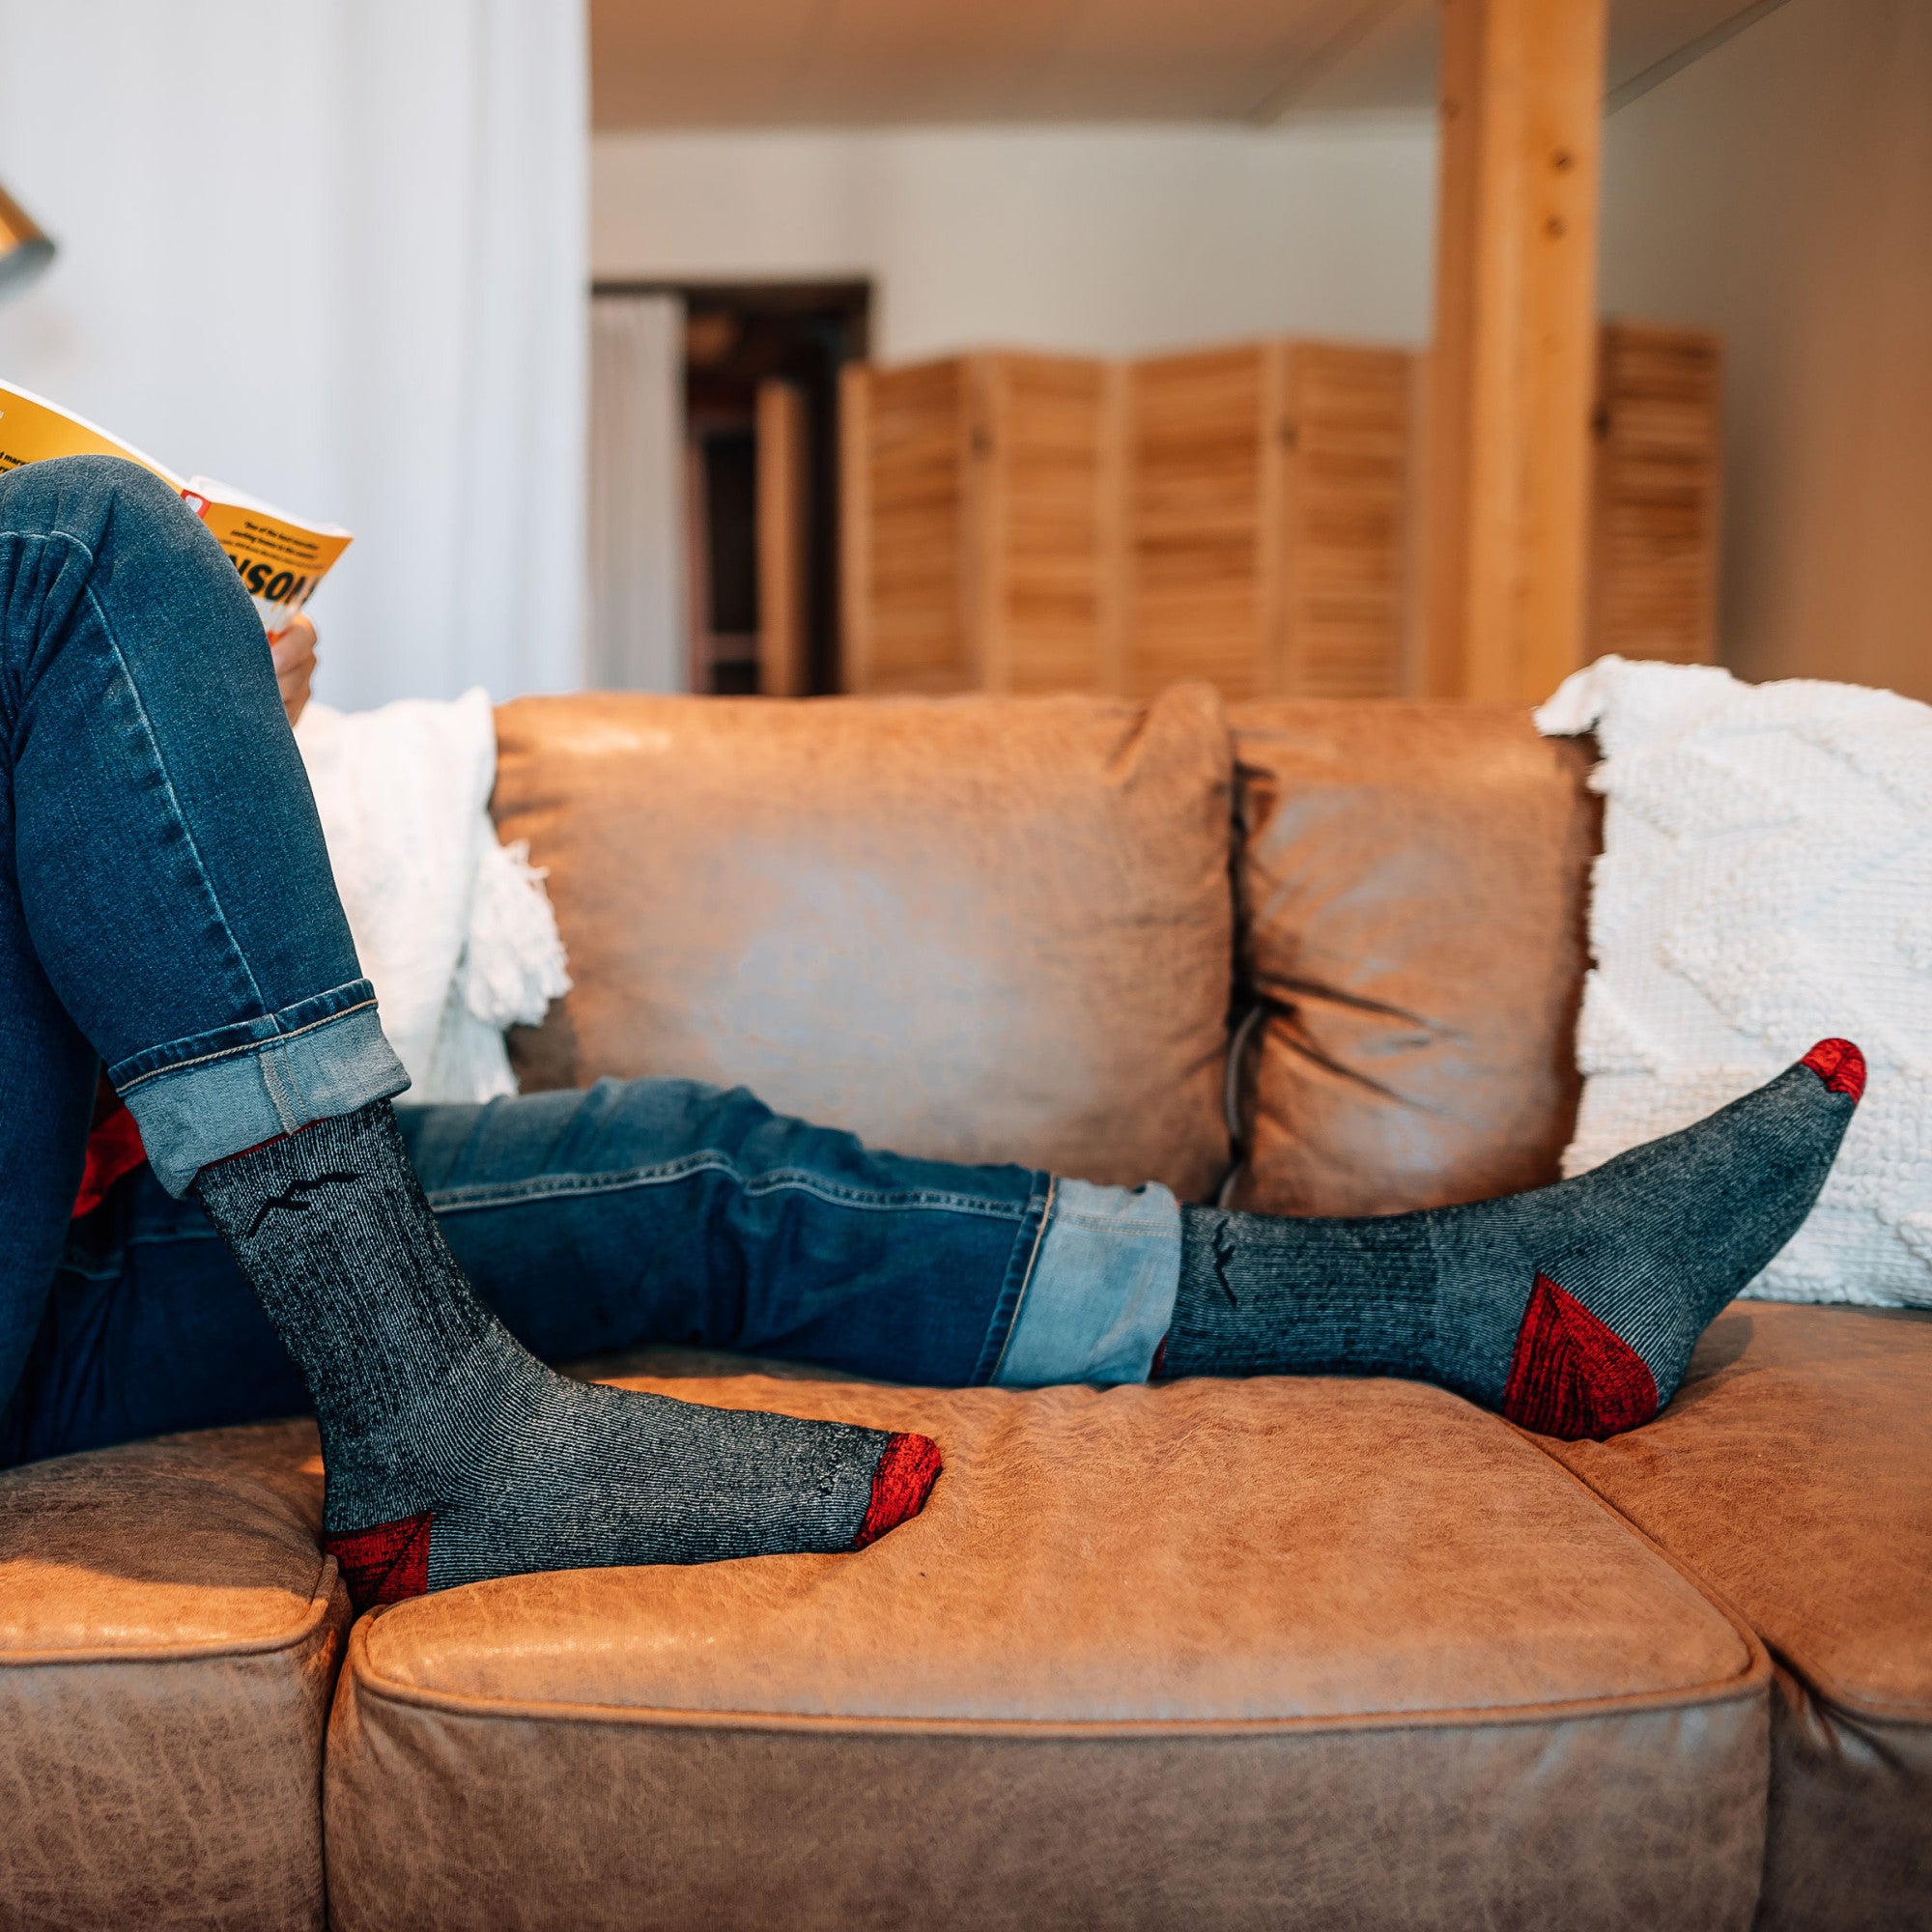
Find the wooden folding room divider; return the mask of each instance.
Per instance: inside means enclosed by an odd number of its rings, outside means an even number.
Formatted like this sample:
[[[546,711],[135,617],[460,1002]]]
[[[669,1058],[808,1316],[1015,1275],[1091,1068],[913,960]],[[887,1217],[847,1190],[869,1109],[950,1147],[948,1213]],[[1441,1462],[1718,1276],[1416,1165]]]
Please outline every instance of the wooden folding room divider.
[[[1422,527],[1425,355],[1397,349],[1290,339],[1239,344],[1119,363],[1089,357],[990,351],[900,367],[848,366],[841,390],[842,685],[847,691],[1079,691],[1143,696],[1180,677],[1207,677],[1230,697],[1408,696],[1424,688]],[[1719,342],[1702,331],[1609,322],[1600,328],[1586,540],[1586,649],[1695,663],[1712,657],[1717,544]]]
[[[840,411],[842,684],[852,691],[1110,690],[1118,687],[1118,376],[1094,358],[984,353],[897,368],[852,365],[843,372]]]
[[[1414,356],[1399,350],[1302,341],[1277,341],[1143,360],[1127,366],[1124,384],[1125,505],[1124,692],[1143,696],[1179,677],[1207,676],[1230,696],[1391,696],[1406,688],[1406,620],[1409,608]]]
[[[1405,351],[1278,340],[1120,364],[1093,358],[988,352],[900,368],[855,367],[845,372],[841,430],[845,688],[856,691],[1072,690],[1143,696],[1180,676],[1207,676],[1230,695],[1390,695],[1406,686],[1415,358]]]

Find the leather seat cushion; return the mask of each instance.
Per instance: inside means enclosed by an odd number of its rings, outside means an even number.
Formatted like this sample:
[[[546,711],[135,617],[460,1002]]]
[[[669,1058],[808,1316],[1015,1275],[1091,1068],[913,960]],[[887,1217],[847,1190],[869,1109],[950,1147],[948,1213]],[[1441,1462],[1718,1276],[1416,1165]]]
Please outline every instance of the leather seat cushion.
[[[245,1932],[321,1926],[325,1908],[319,1786],[326,1718],[350,1610],[332,1561],[320,1554],[321,1471],[313,1425],[293,1423],[187,1435],[43,1463],[0,1473],[0,1923],[43,1927],[234,1927]]]
[[[1123,1185],[1156,1178],[1191,1197],[1216,1188],[1230,1161],[1222,1102],[1232,912],[1228,885],[1231,759],[1220,701],[1204,686],[1182,686],[1145,707],[1081,697],[775,701],[597,696],[519,700],[498,710],[497,827],[544,867],[577,987],[512,1048],[524,1087],[582,1086],[602,1075],[673,1075],[751,1088],[773,1106],[916,1156],[1026,1164]]]
[[[1238,968],[1244,991],[1258,1001],[1236,1067],[1236,1103],[1244,1156],[1231,1204],[1271,1212],[1322,1215],[1393,1212],[1491,1197],[1555,1180],[1580,1094],[1572,1048],[1584,966],[1588,871],[1599,839],[1599,802],[1584,788],[1591,756],[1583,743],[1542,739],[1519,708],[1461,704],[1306,700],[1247,703],[1231,709],[1239,781]]]
[[[355,1627],[332,1721],[326,1795],[331,1915],[336,1924],[754,1926],[1236,1924],[1742,1927],[1756,1890],[1762,1839],[1768,1661],[1746,1630],[1523,1436],[1442,1392],[1403,1382],[1279,1379],[1094,1389],[934,1391],[751,1377],[648,1383],[690,1398],[930,1432],[947,1462],[925,1514],[862,1554],[512,1578],[384,1608]]]
[[[1917,1929],[1932,1922],[1932,1314],[1737,1301],[1706,1331],[1676,1400],[1653,1425],[1606,1443],[1551,1444],[1554,1453],[1639,1527],[1733,1603],[1762,1635],[1780,1664],[1774,1703],[1774,1767],[1762,1927]]]

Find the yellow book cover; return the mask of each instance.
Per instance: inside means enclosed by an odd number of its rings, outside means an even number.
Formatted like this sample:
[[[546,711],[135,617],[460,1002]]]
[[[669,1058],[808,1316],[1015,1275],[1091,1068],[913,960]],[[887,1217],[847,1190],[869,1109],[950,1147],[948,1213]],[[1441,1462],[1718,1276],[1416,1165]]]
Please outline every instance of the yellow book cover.
[[[201,475],[185,482],[143,452],[80,416],[14,384],[0,382],[0,474],[28,463],[62,456],[99,453],[138,463],[167,483],[208,526],[239,572],[270,639],[284,630],[353,539],[349,530],[299,519]]]

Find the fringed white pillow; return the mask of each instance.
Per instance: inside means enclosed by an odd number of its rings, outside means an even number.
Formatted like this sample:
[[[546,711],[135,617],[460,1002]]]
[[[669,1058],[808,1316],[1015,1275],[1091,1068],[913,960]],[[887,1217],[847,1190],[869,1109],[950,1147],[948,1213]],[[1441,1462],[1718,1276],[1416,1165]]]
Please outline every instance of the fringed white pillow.
[[[1589,782],[1605,797],[1605,850],[1595,868],[1589,926],[1593,953],[1577,1041],[1585,1092],[1565,1173],[1582,1173],[1626,1148],[1679,1128],[1768,1079],[1825,1036],[1855,1039],[1867,1059],[1870,1082],[1821,1200],[1803,1231],[1747,1291],[1764,1298],[1932,1307],[1932,708],[1888,692],[1810,680],[1746,686],[1721,669],[1605,659],[1569,678],[1535,719],[1546,736],[1595,731],[1603,756]]]
[[[494,712],[480,686],[452,701],[401,700],[369,712],[343,714],[312,701],[296,730],[325,833],[330,863],[363,971],[374,984],[384,1033],[411,1077],[410,1101],[480,1101],[517,1092],[502,1032],[510,1023],[535,1023],[571,983],[553,908],[524,842],[502,847],[486,810],[497,773]]]

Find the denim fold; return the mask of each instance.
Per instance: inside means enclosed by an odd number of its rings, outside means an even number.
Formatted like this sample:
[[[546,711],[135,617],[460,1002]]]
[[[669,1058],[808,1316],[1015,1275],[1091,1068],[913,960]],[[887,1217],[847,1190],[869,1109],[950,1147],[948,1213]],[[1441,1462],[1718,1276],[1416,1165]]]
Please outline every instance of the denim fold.
[[[1180,1214],[1175,1195],[1156,1181],[1132,1190],[1056,1179],[1037,1263],[1019,1304],[993,1379],[1002,1386],[1030,1387],[1078,1382],[1107,1384],[1145,1381],[1173,1319],[1179,1280]]]
[[[227,1046],[194,1039],[178,1042],[165,1063],[135,1074],[111,1066],[107,1076],[132,1113],[156,1177],[171,1195],[183,1196],[202,1167],[309,1124],[404,1093],[411,1080],[381,1027],[373,987],[365,979],[335,990],[345,1003],[337,1011],[309,1016],[315,1001],[250,1026],[266,1037]]]

